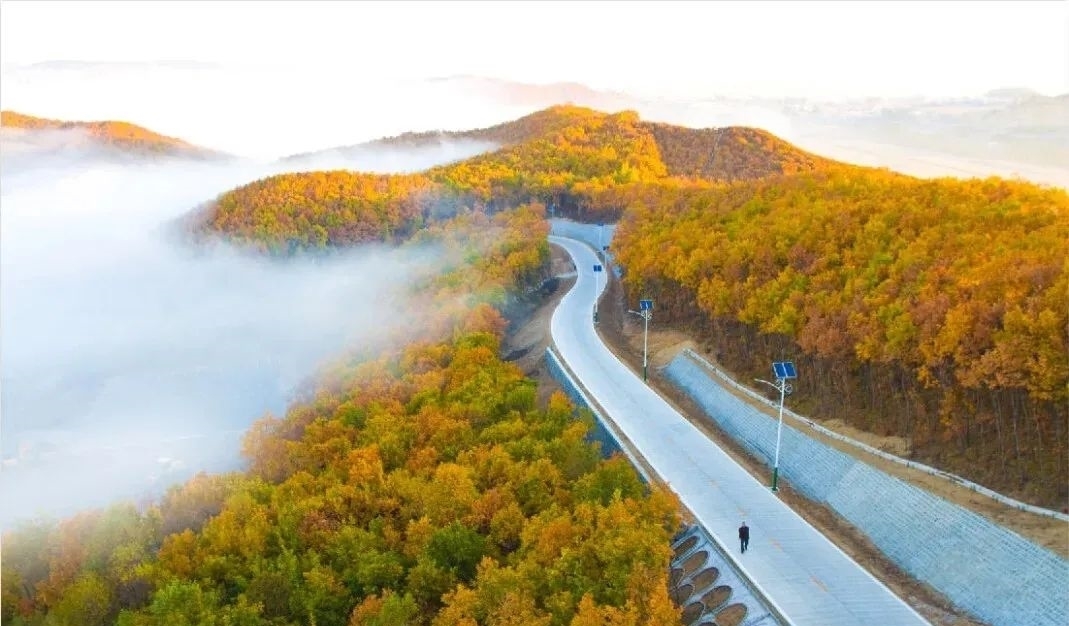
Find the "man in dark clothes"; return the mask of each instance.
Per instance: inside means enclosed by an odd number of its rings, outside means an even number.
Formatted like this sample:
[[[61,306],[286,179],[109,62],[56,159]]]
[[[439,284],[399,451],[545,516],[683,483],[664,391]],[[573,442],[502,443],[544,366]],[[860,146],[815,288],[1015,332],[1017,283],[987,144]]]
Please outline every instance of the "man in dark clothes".
[[[742,524],[738,530],[738,534],[740,541],[741,546],[741,550],[743,553],[747,550],[749,539],[749,529],[744,520]]]

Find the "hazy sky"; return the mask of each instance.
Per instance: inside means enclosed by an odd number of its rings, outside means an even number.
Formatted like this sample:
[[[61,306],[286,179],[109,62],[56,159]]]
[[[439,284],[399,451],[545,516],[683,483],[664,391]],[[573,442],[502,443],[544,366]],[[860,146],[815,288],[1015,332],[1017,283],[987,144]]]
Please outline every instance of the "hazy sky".
[[[1028,87],[1051,96],[1069,91],[1069,3],[1063,1],[723,2],[350,2],[30,2],[7,0],[0,2],[0,60],[7,65],[53,60],[134,61],[183,59],[230,64],[325,66],[337,68],[332,80],[351,81],[358,90],[361,74],[414,77],[467,73],[537,82],[575,80],[595,86],[675,94],[720,92],[827,97],[850,95],[975,95],[997,87]],[[317,85],[279,85],[279,89],[301,89],[313,96]]]

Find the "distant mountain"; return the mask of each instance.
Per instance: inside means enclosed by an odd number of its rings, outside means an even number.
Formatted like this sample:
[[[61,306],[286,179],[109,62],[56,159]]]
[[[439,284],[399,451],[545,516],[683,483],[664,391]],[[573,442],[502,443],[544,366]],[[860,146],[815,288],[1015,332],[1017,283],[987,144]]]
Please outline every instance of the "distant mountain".
[[[860,141],[878,145],[874,150],[886,156],[903,150],[952,164],[962,159],[987,163],[978,168],[992,174],[1011,175],[1015,171],[1025,169],[1064,170],[1064,164],[1069,162],[1069,94],[1047,96],[1022,89],[1000,89],[977,97],[928,99],[877,99],[815,104],[790,114],[796,142],[820,147],[828,140]],[[1065,176],[1037,176],[1034,180],[1065,186]],[[943,167],[946,174],[956,173],[953,167]],[[881,144],[895,148],[891,150],[880,149]]]
[[[171,157],[193,159],[215,159],[229,157],[222,153],[188,143],[180,139],[163,135],[125,121],[65,121],[41,118],[9,110],[0,112],[0,128],[4,129],[4,142],[15,142],[39,155],[67,151],[86,151],[95,149],[109,155],[120,156],[125,155],[139,157]]]
[[[1015,98],[1012,103],[1004,108],[984,112],[981,118],[983,122],[997,125],[1000,129],[1013,128],[1029,128],[1040,127],[1065,130],[1069,128],[1069,93],[1051,97],[1035,94],[1027,97]]]
[[[727,181],[753,178],[818,168],[831,164],[831,160],[808,153],[764,130],[745,127],[734,127],[697,129],[662,123],[635,120],[635,130],[652,137],[669,176]],[[576,133],[588,134],[591,125],[600,125],[608,115],[585,107],[566,105],[556,105],[509,122],[485,128],[465,131],[442,131],[410,132],[365,143],[286,157],[283,162],[311,161],[339,154],[355,157],[371,149],[397,148],[415,151],[444,146],[481,146],[487,151],[491,145],[506,148],[550,138],[572,127]]]
[[[197,236],[215,234],[277,255],[378,241],[396,243],[438,218],[477,207],[493,211],[532,202],[542,203],[554,214],[614,220],[642,189],[676,185],[709,187],[718,183],[760,179],[846,166],[801,150],[767,132],[753,128],[695,129],[642,121],[634,111],[605,113],[582,107],[561,104],[505,123],[474,130],[407,133],[333,151],[356,155],[362,150],[395,150],[409,153],[445,145],[490,145],[496,149],[405,176],[369,174],[350,170],[310,171],[273,176],[227,192],[197,209],[185,227]],[[332,150],[290,157],[292,165],[329,157]]]
[[[823,168],[834,163],[832,160],[806,152],[764,130],[744,127],[731,127],[715,129],[694,129],[658,123],[643,123],[644,127],[652,133],[670,175],[709,180],[729,180],[750,179],[779,174],[787,174]]]
[[[983,96],[990,99],[1011,100],[1023,100],[1038,97],[1043,97],[1039,93],[1031,89],[1025,88],[1001,88],[988,91]]]

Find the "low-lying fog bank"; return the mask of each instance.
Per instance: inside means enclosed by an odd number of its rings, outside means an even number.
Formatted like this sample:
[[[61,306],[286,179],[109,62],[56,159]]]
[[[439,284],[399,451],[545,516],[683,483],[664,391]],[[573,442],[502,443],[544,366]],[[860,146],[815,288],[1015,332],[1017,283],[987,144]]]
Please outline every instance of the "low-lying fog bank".
[[[415,254],[371,246],[328,258],[267,261],[221,244],[197,251],[184,247],[168,230],[174,219],[229,188],[290,168],[277,164],[164,162],[128,166],[99,160],[83,152],[51,158],[46,151],[27,151],[33,162],[5,156],[0,217],[0,423],[3,465],[0,475],[0,527],[35,514],[59,515],[122,498],[149,496],[199,470],[222,470],[239,466],[239,438],[250,423],[268,411],[281,414],[296,387],[328,358],[405,322],[407,286],[436,265],[429,252]],[[394,149],[382,160],[365,151],[360,164],[365,170],[409,169],[455,158],[455,152],[419,153],[413,162]]]

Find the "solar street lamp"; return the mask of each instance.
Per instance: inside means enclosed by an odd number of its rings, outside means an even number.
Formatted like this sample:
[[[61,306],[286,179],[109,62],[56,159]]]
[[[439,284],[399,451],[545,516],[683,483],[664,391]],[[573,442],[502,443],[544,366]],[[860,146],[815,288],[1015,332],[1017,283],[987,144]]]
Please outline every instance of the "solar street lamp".
[[[793,362],[773,362],[773,370],[776,380],[776,384],[762,379],[754,379],[772,387],[780,392],[779,410],[773,473],[771,488],[773,492],[778,491],[778,467],[783,419],[784,396],[793,392],[793,387],[786,380],[798,378]]]
[[[639,311],[630,310],[627,312],[641,316],[644,320],[644,333],[643,356],[643,381],[646,382],[648,377],[648,323],[652,317],[653,303],[652,299],[644,299],[639,301]]]

